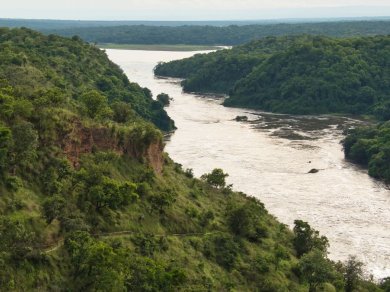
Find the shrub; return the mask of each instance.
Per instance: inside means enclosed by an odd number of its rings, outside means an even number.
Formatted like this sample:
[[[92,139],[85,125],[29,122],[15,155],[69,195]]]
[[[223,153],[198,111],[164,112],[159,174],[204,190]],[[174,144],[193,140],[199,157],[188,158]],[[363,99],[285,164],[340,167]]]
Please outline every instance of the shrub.
[[[137,249],[137,252],[144,256],[151,256],[157,251],[166,251],[169,247],[165,237],[155,237],[154,235],[150,234],[139,234],[141,235],[137,235],[132,238],[132,242],[136,245]]]
[[[234,268],[237,258],[240,252],[240,246],[234,239],[234,238],[227,234],[216,234],[208,238],[207,238],[203,248],[203,252],[205,256],[213,260],[221,266],[230,271]]]
[[[267,228],[264,224],[263,220],[263,216],[265,213],[264,205],[256,200],[252,199],[242,205],[233,207],[232,209],[228,209],[228,223],[230,228],[236,235],[244,237],[251,241],[258,241],[268,236]]]
[[[151,211],[157,211],[161,214],[164,214],[167,208],[168,208],[175,202],[176,198],[176,194],[175,194],[171,191],[164,191],[158,194],[154,194],[148,197],[147,199],[149,202],[151,206]]]
[[[189,168],[185,170],[185,173],[186,177],[191,178],[195,177],[194,176],[193,169]]]
[[[7,176],[5,182],[6,187],[9,191],[14,192],[18,191],[23,185],[23,181],[19,177],[15,176]]]

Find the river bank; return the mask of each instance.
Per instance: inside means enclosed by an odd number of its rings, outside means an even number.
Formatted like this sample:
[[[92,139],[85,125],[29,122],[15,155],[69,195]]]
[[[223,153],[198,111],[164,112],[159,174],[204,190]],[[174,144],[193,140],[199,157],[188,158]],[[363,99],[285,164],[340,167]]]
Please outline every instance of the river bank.
[[[381,183],[369,177],[366,171],[346,161],[339,141],[343,138],[342,129],[354,120],[340,117],[324,116],[303,117],[288,115],[276,115],[250,110],[224,107],[220,105],[221,101],[209,96],[205,97],[183,92],[177,80],[155,78],[152,71],[157,62],[190,57],[195,52],[162,52],[106,50],[112,61],[120,65],[131,80],[151,89],[155,95],[164,92],[174,98],[167,110],[170,116],[174,119],[178,129],[167,143],[166,150],[173,159],[182,164],[184,168],[192,168],[197,177],[216,167],[222,168],[230,174],[229,183],[233,183],[234,189],[243,191],[258,198],[265,203],[267,209],[285,224],[292,226],[294,220],[298,218],[307,221],[331,240],[330,257],[335,260],[345,260],[349,254],[357,255],[366,265],[366,269],[378,279],[390,275],[390,211],[390,191]],[[249,122],[238,122],[233,120],[237,116],[248,116]],[[312,168],[323,169],[315,174],[307,174]]]

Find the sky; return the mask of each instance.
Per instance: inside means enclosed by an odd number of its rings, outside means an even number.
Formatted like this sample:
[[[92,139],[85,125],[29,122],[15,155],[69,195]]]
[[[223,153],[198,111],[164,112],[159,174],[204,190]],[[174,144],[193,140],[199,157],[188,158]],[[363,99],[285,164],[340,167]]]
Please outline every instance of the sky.
[[[0,11],[0,18],[59,19],[90,20],[248,20],[294,18],[323,18],[356,17],[390,16],[390,0],[7,0],[3,0]]]

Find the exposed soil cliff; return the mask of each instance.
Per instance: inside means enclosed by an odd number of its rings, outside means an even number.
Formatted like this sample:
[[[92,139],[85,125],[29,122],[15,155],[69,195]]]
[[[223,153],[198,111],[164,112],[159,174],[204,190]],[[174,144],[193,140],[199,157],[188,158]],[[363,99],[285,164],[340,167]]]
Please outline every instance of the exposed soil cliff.
[[[95,151],[112,151],[117,153],[120,155],[126,155],[138,159],[146,159],[147,163],[153,168],[156,173],[160,173],[162,172],[164,160],[163,155],[163,149],[164,147],[162,141],[159,139],[150,143],[143,147],[139,146],[137,142],[129,140],[123,142],[114,131],[108,127],[103,126],[95,127],[86,127],[79,121],[75,121],[72,131],[66,134],[66,136],[60,141],[61,147],[67,157],[76,169],[79,165],[79,159],[82,154],[91,153]]]

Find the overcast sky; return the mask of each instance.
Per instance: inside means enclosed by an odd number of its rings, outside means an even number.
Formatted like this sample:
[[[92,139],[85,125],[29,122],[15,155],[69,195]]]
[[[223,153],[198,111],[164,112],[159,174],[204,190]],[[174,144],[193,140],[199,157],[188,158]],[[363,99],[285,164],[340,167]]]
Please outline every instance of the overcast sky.
[[[261,19],[290,18],[343,17],[379,16],[390,16],[390,0],[3,0],[0,9],[0,18],[7,18],[75,19],[86,20],[218,20]]]

